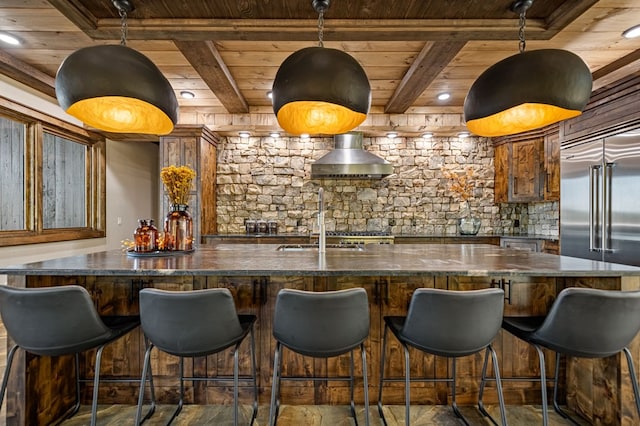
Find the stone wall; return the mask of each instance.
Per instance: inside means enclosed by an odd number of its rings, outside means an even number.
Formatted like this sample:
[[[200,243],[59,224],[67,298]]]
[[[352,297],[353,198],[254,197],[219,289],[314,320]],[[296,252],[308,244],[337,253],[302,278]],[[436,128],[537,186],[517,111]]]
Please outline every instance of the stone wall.
[[[494,204],[494,181],[493,148],[489,139],[473,137],[462,139],[454,137],[436,137],[430,140],[419,138],[364,138],[364,149],[385,159],[394,165],[394,173],[383,179],[310,179],[312,162],[333,148],[333,138],[315,138],[305,141],[295,138],[248,138],[230,137],[222,140],[218,147],[217,202],[218,234],[244,233],[245,219],[277,220],[280,233],[306,233],[314,230],[318,187],[324,187],[327,231],[387,231],[397,234],[455,234],[457,220],[466,209],[466,205],[455,192],[450,190],[451,179],[445,177],[443,170],[463,175],[470,167],[474,184],[469,204],[471,211],[482,220],[480,234],[507,234],[545,231],[547,235],[557,235],[558,203],[516,204]]]

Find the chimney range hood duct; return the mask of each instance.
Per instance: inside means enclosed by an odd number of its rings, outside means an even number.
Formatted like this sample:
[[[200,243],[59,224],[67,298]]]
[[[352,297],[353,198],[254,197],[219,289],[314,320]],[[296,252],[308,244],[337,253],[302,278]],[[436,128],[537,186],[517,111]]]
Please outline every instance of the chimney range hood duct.
[[[393,166],[387,161],[363,149],[363,140],[361,131],[334,135],[334,140],[335,148],[325,155],[314,162],[311,166],[311,178],[329,178],[366,179],[381,178],[390,175],[393,171]]]

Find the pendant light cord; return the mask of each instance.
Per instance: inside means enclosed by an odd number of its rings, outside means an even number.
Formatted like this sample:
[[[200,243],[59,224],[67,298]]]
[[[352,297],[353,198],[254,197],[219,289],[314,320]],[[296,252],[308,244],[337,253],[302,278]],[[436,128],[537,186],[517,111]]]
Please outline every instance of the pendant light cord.
[[[319,44],[318,42],[319,47],[324,47],[323,44],[323,40],[324,20],[324,10],[320,10],[319,12],[318,23],[318,32]]]
[[[526,46],[525,36],[526,16],[526,12],[523,10],[519,15],[519,49],[520,53],[524,53]]]
[[[127,21],[127,11],[123,8],[118,8],[119,14],[121,18],[121,38],[120,43],[122,46],[126,46],[127,30],[128,30]]]

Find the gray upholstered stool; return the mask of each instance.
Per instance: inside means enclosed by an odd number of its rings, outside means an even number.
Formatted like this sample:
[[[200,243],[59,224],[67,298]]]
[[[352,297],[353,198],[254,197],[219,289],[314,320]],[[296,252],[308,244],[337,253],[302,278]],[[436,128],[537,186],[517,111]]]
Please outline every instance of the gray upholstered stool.
[[[499,331],[502,319],[504,302],[504,292],[500,289],[489,289],[466,291],[455,291],[426,288],[414,290],[410,303],[407,316],[384,316],[385,326],[381,358],[380,385],[378,399],[378,410],[385,425],[387,424],[383,413],[382,392],[384,383],[401,381],[405,381],[405,425],[410,425],[410,381],[444,381],[452,383],[452,407],[456,415],[468,424],[458,407],[456,401],[456,358],[473,354],[485,350],[484,364],[482,374],[482,383],[484,383],[489,355],[491,354],[500,406],[502,425],[507,424],[497,356],[490,344]],[[414,379],[410,375],[410,359],[409,346],[427,353],[452,359],[452,377],[443,379],[419,377]],[[404,347],[405,363],[405,378],[384,378],[386,343],[389,329]],[[480,387],[479,410],[495,423],[482,404],[482,393],[485,386]]]
[[[544,425],[548,425],[548,414],[544,355],[541,348],[547,348],[556,352],[556,360],[553,403],[555,411],[565,418],[576,423],[568,414],[560,409],[557,399],[560,359],[562,354],[578,357],[593,358],[604,358],[624,351],[627,361],[638,413],[640,416],[640,400],[636,376],[631,355],[627,347],[640,329],[640,291],[629,292],[601,290],[585,288],[567,288],[560,292],[546,317],[504,317],[502,328],[534,346],[539,356],[540,370],[540,378],[532,379],[541,382],[543,421]],[[527,378],[519,378],[523,380],[532,380]],[[518,380],[513,377],[508,380]]]
[[[251,425],[256,418],[258,405],[258,393],[256,377],[256,362],[253,326],[256,320],[256,315],[238,315],[230,290],[223,288],[201,290],[185,291],[167,291],[155,289],[144,289],[140,291],[140,315],[142,328],[150,343],[145,353],[142,377],[151,376],[150,356],[153,347],[180,358],[179,368],[180,398],[176,409],[167,424],[171,423],[182,409],[184,400],[184,381],[233,381],[234,391],[234,425],[238,425],[238,397],[240,380],[247,381],[253,385],[254,395],[252,416],[250,421]],[[184,377],[184,358],[206,356],[220,352],[230,347],[234,347],[234,369],[233,376],[201,377]],[[250,376],[239,376],[239,347],[248,335],[250,336],[250,352],[252,367]],[[135,425],[139,424],[143,402],[145,381],[141,384]]]
[[[29,353],[41,356],[51,356],[74,355],[76,382],[76,405],[67,413],[66,418],[76,414],[80,405],[80,381],[90,381],[79,378],[79,353],[92,349],[97,349],[94,374],[91,425],[96,425],[98,392],[100,381],[100,369],[102,353],[105,346],[128,333],[140,325],[139,316],[115,317],[100,317],[88,292],[82,287],[73,285],[55,287],[33,288],[17,288],[0,286],[0,312],[8,335],[15,343],[8,352],[7,364],[0,392],[0,405],[3,401],[14,356],[18,347]],[[152,405],[145,418],[149,417],[155,408],[155,400],[152,399]],[[103,383],[113,380],[103,379]],[[128,379],[117,379],[114,381],[123,381]],[[140,380],[136,378],[129,381]]]
[[[273,335],[277,342],[274,359],[273,379],[269,420],[269,425],[275,425],[278,416],[280,384],[280,380],[349,380],[351,388],[351,413],[357,426],[354,397],[354,349],[359,347],[361,352],[364,389],[364,409],[365,423],[369,426],[369,414],[367,368],[364,341],[368,337],[370,321],[367,292],[362,287],[343,290],[323,292],[313,292],[289,289],[284,289],[279,292],[276,300],[273,325]],[[350,352],[350,377],[283,377],[281,373],[283,346],[296,353],[306,356],[322,358],[334,357]]]

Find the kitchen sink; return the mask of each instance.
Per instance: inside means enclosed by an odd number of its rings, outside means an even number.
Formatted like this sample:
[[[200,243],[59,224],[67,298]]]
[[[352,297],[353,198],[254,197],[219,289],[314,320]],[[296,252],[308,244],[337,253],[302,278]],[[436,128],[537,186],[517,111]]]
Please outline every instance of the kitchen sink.
[[[318,251],[319,247],[317,244],[284,244],[286,245],[281,245],[276,248],[277,251]],[[339,250],[354,251],[364,251],[364,245],[358,244],[326,244],[326,250],[329,251]]]

